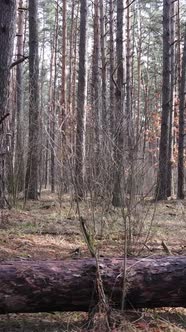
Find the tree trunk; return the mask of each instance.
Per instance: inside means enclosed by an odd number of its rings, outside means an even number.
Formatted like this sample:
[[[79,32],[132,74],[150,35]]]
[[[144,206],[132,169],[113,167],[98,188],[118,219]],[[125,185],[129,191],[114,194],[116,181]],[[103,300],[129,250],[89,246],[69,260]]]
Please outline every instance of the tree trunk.
[[[95,307],[99,302],[96,282],[97,274],[96,259],[83,259],[81,260],[59,261],[15,261],[1,262],[0,267],[0,283],[1,287],[0,296],[0,314],[22,312],[39,312],[62,311],[88,311]],[[186,287],[185,283],[186,269],[186,257],[175,257],[171,256],[162,258],[131,258],[127,260],[126,281],[126,308],[144,308],[167,307],[186,307]],[[123,258],[103,258],[99,260],[99,269],[103,284],[103,288],[109,305],[115,308],[121,309],[121,303],[123,287]]]
[[[107,98],[107,67],[105,43],[105,5],[103,0],[100,0],[100,32],[101,58],[101,67],[102,65],[101,71],[102,91],[102,110],[101,115],[102,121],[102,136],[103,144],[105,144],[106,134],[107,132],[108,134],[108,123],[107,104],[106,100]]]
[[[66,59],[67,53],[66,55],[67,50],[66,46],[67,40],[66,42],[67,34],[67,5],[66,0],[63,0],[62,3],[62,65],[61,86],[61,98],[60,102],[61,106],[61,112],[60,125],[61,135],[60,139],[61,141],[59,144],[59,154],[61,155],[60,160],[61,163],[59,171],[60,176],[59,191],[63,192],[67,192],[68,184],[67,160],[68,156],[67,151],[67,131],[68,125],[67,121],[66,96]]]
[[[169,197],[174,195],[174,185],[173,172],[173,168],[174,164],[173,163],[174,155],[173,151],[174,147],[174,118],[175,96],[175,82],[176,74],[175,76],[177,65],[176,67],[175,56],[175,2],[171,2],[170,19],[170,70],[170,105],[169,126],[169,136],[168,157],[168,161],[167,168],[168,166],[167,183],[167,196]]]
[[[78,80],[77,103],[77,117],[76,140],[76,144],[75,167],[75,181],[76,199],[82,199],[84,194],[83,185],[83,142],[84,124],[85,102],[85,97],[86,75],[86,39],[87,17],[87,0],[81,0],[80,15],[80,31],[79,54],[79,67]]]
[[[164,0],[163,3],[163,72],[162,95],[162,107],[161,130],[160,144],[159,161],[159,167],[157,183],[156,196],[157,200],[167,199],[167,190],[168,168],[168,123],[170,112],[170,10],[171,0]]]
[[[113,18],[114,9],[113,0],[109,0],[109,52],[110,50],[109,59],[110,64],[109,68],[110,70],[109,77],[110,81],[109,92],[109,127],[111,135],[112,140],[114,139],[115,125],[115,105],[114,82],[113,78],[114,70],[114,45],[114,16]],[[112,142],[113,144],[114,146],[114,142]]]
[[[92,86],[91,96],[92,98],[91,102],[94,131],[94,139],[93,137],[94,143],[94,152],[93,150],[94,155],[94,159],[93,172],[94,182],[97,184],[99,182],[100,168],[100,91],[99,66],[99,55],[100,51],[99,42],[99,33],[100,29],[99,22],[99,4],[98,0],[94,0],[94,13],[93,24],[94,28],[93,37],[93,44],[92,67],[92,81],[91,88]],[[95,193],[99,194],[98,193],[98,186],[96,185],[96,189],[94,186]]]
[[[5,204],[5,181],[4,177],[5,167],[5,158],[7,150],[6,141],[6,137],[5,122],[2,120],[6,118],[6,113],[8,113],[7,107],[8,93],[9,75],[10,71],[10,67],[12,60],[13,46],[15,31],[16,6],[16,0],[6,1],[0,0],[0,59],[0,118],[1,122],[0,127],[0,208],[3,208]]]
[[[66,132],[65,134],[66,128],[66,35],[67,31],[66,16],[66,0],[63,0],[62,3],[63,7],[62,8],[62,67],[61,86],[61,102],[60,100],[62,113],[61,116],[61,123],[62,139],[62,143],[64,146],[66,139]]]
[[[79,13],[79,9],[80,5],[78,2],[77,6],[75,20],[75,25],[73,37],[73,52],[72,71],[72,107],[71,105],[72,111],[72,140],[71,149],[73,153],[72,160],[72,165],[74,165],[75,147],[75,143],[76,137],[75,139],[76,134],[75,130],[76,126],[76,120],[75,122],[76,114],[76,104],[77,102],[76,97],[77,83],[76,85],[77,69],[77,57],[78,59],[77,50],[77,45],[78,27]]]
[[[185,26],[184,47],[182,61],[182,71],[180,84],[180,88],[179,95],[180,99],[179,118],[179,132],[178,151],[178,191],[177,195],[178,199],[184,199],[184,118],[186,102],[185,101],[185,96],[186,76],[186,26]]]
[[[51,87],[50,100],[50,143],[51,149],[50,147],[51,153],[50,174],[51,180],[50,178],[51,184],[51,192],[53,193],[55,192],[56,174],[56,162],[55,158],[56,138],[56,93],[57,87],[56,89],[57,77],[57,53],[58,45],[59,23],[59,5],[57,0],[56,4],[55,21],[55,31],[52,44],[51,53],[50,75],[50,83]]]
[[[16,139],[15,162],[15,168],[14,175],[17,179],[16,184],[16,191],[21,192],[24,188],[24,162],[23,139],[23,130],[22,126],[23,116],[23,63],[19,63],[16,68],[16,102],[17,110],[16,108],[17,114]],[[18,18],[18,22],[17,45],[17,60],[21,60],[24,56],[24,44],[23,46],[24,38],[24,18],[25,16],[23,8],[23,0],[19,0]]]
[[[117,64],[117,78],[115,94],[116,96],[116,104],[115,125],[114,160],[115,163],[114,168],[114,177],[113,182],[114,182],[112,203],[114,207],[118,207],[122,205],[121,192],[121,177],[123,162],[123,124],[124,120],[123,115],[123,61],[123,0],[117,0],[117,25],[116,42]]]
[[[25,186],[25,198],[32,199],[38,199],[38,165],[39,161],[38,150],[39,144],[38,140],[39,126],[39,87],[38,83],[39,69],[38,46],[38,0],[29,0],[29,88],[30,92],[29,101],[29,131],[28,152],[28,156],[26,173]]]
[[[69,122],[70,132],[69,134],[70,150],[73,151],[74,145],[74,139],[73,141],[74,133],[74,122],[72,108],[72,87],[73,89],[72,82],[73,65],[74,49],[73,45],[74,39],[74,32],[76,23],[75,16],[76,3],[75,0],[72,0],[72,4],[70,21],[70,25],[69,42],[69,70],[68,77],[67,96],[67,115],[68,113],[70,117]]]
[[[133,120],[134,116],[133,115],[133,95],[132,97],[133,89],[133,58],[134,50],[132,50],[132,45],[131,41],[132,35],[132,23],[131,25],[132,15],[131,8],[129,0],[127,0],[126,3],[127,8],[126,13],[126,98],[125,109],[127,128],[126,132],[127,138],[126,146],[128,150],[128,173],[126,187],[126,192],[128,196],[128,201],[127,206],[129,215],[131,214],[130,210],[131,210],[135,196],[135,182],[136,178],[135,173],[136,173],[134,168],[135,166],[135,160],[137,160],[137,152],[135,142]],[[129,237],[131,237],[130,234],[130,229],[129,232]],[[133,44],[134,46],[134,41]]]

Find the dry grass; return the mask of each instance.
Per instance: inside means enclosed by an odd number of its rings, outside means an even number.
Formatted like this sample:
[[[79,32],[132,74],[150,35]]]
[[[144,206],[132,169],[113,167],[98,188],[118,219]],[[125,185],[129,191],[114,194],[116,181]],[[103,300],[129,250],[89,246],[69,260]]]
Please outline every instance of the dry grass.
[[[63,197],[61,208],[56,196],[45,192],[39,202],[28,202],[24,210],[21,201],[17,203],[17,208],[1,212],[0,219],[0,259],[70,259],[75,249],[80,247],[81,257],[88,257],[89,253],[82,237],[76,212],[76,205],[67,197]],[[134,235],[133,253],[141,252],[141,255],[165,255],[161,244],[163,240],[174,255],[186,255],[186,202],[169,201],[156,204],[156,213],[151,224],[155,204],[148,202],[136,209],[136,219],[143,223],[142,233]],[[186,310],[179,308],[177,309],[131,312],[126,313],[124,318],[119,312],[113,310],[111,319],[112,323],[112,332],[126,331],[130,332],[137,331],[164,332],[186,331]],[[21,314],[0,316],[0,331],[44,331],[48,332],[69,331],[87,331],[87,314],[81,313],[55,313],[51,314]],[[123,251],[123,222],[121,212],[116,210],[104,210],[102,206],[95,208],[93,212],[89,200],[81,205],[81,213],[87,221],[92,232],[96,223],[96,231],[94,235],[94,242],[101,255],[108,256],[121,255]],[[109,330],[105,326],[105,320],[104,316],[95,316],[94,326],[92,330],[100,332]],[[148,241],[143,245],[150,226],[151,231]]]

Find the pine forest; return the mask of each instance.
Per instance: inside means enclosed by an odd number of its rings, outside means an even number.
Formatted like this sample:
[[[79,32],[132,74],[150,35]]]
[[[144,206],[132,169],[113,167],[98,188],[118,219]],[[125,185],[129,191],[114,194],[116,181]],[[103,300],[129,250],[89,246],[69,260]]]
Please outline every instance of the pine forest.
[[[186,331],[186,206],[186,0],[0,0],[0,315],[0,330],[5,331],[113,331],[151,331]]]

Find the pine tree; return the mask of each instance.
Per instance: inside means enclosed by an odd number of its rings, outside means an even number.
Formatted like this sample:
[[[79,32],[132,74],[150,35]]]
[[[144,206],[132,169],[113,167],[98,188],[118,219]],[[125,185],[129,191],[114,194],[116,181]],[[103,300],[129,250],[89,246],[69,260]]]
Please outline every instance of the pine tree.
[[[158,173],[157,186],[156,197],[158,200],[167,199],[167,187],[168,165],[168,132],[169,126],[168,122],[170,114],[170,12],[171,0],[164,0],[163,3],[163,74],[162,97],[162,106],[161,129],[160,145],[159,160],[159,169]]]
[[[5,181],[6,159],[5,157],[7,152],[6,139],[6,131],[5,118],[9,115],[9,111],[7,107],[8,103],[8,92],[9,80],[10,68],[12,61],[13,46],[15,33],[16,6],[16,0],[6,1],[0,0],[0,60],[0,208],[3,208],[5,205]]]
[[[84,195],[83,178],[83,145],[84,123],[85,101],[85,93],[86,71],[86,53],[87,17],[87,0],[81,0],[80,15],[80,30],[79,53],[79,66],[78,79],[77,102],[77,118],[76,141],[75,164],[75,181],[76,199],[82,199]]]
[[[29,130],[28,153],[27,164],[26,168],[25,191],[25,198],[37,200],[38,198],[38,176],[39,158],[38,153],[39,143],[38,139],[39,119],[39,87],[38,83],[39,75],[39,69],[38,46],[38,0],[30,0],[29,3]]]

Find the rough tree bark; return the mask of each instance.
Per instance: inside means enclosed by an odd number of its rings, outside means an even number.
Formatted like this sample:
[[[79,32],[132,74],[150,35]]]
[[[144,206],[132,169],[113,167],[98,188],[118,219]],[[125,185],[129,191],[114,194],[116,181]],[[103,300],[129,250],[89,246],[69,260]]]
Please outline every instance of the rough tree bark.
[[[73,154],[72,161],[74,165],[75,146],[76,136],[75,127],[76,129],[76,120],[75,122],[76,114],[76,106],[77,102],[76,97],[77,83],[76,85],[77,69],[77,62],[78,64],[77,57],[78,59],[77,50],[78,52],[77,47],[78,32],[79,12],[80,4],[78,3],[77,5],[75,17],[75,23],[73,37],[73,44],[72,71],[72,115],[72,148]]]
[[[82,199],[84,194],[83,185],[83,142],[84,124],[85,102],[85,96],[86,74],[86,38],[87,32],[86,34],[87,24],[87,0],[81,0],[80,15],[80,30],[79,53],[79,68],[78,77],[77,100],[77,118],[76,137],[76,141],[75,164],[75,181],[76,199]]]
[[[176,39],[175,32],[175,19],[176,15],[175,8],[175,3],[173,0],[170,7],[170,107],[169,126],[169,130],[168,137],[169,135],[168,154],[168,161],[167,168],[168,166],[167,179],[167,196],[169,197],[174,195],[174,180],[173,176],[174,162],[173,164],[174,156],[174,127],[175,95],[176,97],[175,90],[176,86],[175,82],[176,78],[176,68],[177,70],[175,52],[176,48],[175,37]]]
[[[123,70],[123,0],[117,0],[117,23],[116,44],[117,66],[117,77],[115,93],[116,102],[115,125],[114,149],[114,160],[115,166],[114,164],[113,193],[112,202],[113,206],[118,207],[122,205],[121,192],[121,177],[123,162],[123,119],[124,121],[123,114],[123,79],[124,75]]]
[[[114,56],[114,19],[113,15],[114,11],[114,7],[113,0],[109,0],[109,48],[110,52],[109,57],[109,78],[110,82],[109,91],[109,127],[111,135],[112,140],[114,145],[114,141],[115,125],[114,127],[115,121],[115,100],[114,87],[115,89],[113,77],[114,71],[114,63],[115,65]]]
[[[38,46],[38,0],[29,0],[29,90],[30,94],[29,99],[29,132],[28,151],[28,155],[26,171],[25,186],[25,198],[37,200],[38,198],[38,171],[39,163],[38,148],[39,144],[38,140],[39,134],[39,87],[38,83],[39,75],[39,69]]]
[[[96,284],[97,271],[95,259],[83,259],[81,260],[59,261],[15,261],[1,262],[0,267],[0,314],[15,312],[85,311],[88,311],[99,303]],[[186,273],[186,257],[175,257],[174,256],[159,258],[131,258],[127,260],[126,283],[127,294],[125,303],[127,308],[182,307],[186,307],[186,285],[185,281]],[[123,263],[123,258],[103,258],[99,260],[99,268],[103,284],[105,294],[110,306],[120,309],[122,296],[123,284],[123,275],[122,271]]]
[[[61,135],[59,147],[60,147],[59,152],[61,156],[61,165],[59,170],[60,178],[59,190],[61,190],[61,192],[67,192],[68,190],[68,178],[67,165],[68,163],[66,161],[68,157],[67,148],[67,129],[69,124],[67,122],[67,118],[66,97],[66,82],[67,52],[67,5],[66,0],[63,0],[62,3],[62,65],[61,86],[61,97],[60,102],[61,106],[60,125]]]
[[[51,142],[50,145],[51,145],[50,149],[51,153],[50,152],[51,157],[50,168],[50,174],[51,180],[50,178],[51,186],[51,192],[53,193],[55,192],[56,178],[56,162],[55,157],[56,133],[56,120],[55,122],[56,114],[56,97],[57,69],[57,52],[58,46],[59,24],[59,4],[57,0],[56,4],[55,21],[55,32],[53,38],[53,42],[51,50],[50,77],[50,115],[51,113],[50,120],[50,138]]]
[[[185,123],[184,119],[185,113],[186,104],[185,97],[186,77],[186,24],[185,26],[184,43],[184,47],[182,61],[182,73],[180,82],[179,93],[180,104],[179,115],[179,131],[178,152],[178,187],[177,198],[180,199],[184,199],[184,127]]]
[[[12,61],[13,46],[15,31],[16,6],[16,0],[12,0],[8,1],[0,0],[0,208],[4,208],[5,202],[4,196],[5,194],[5,183],[4,179],[5,167],[5,158],[7,150],[6,144],[6,140],[5,123],[3,119],[5,120],[7,111],[8,89],[10,68]]]
[[[163,3],[163,71],[162,94],[162,106],[161,129],[160,145],[159,160],[159,166],[157,184],[156,194],[156,198],[159,200],[167,199],[167,195],[168,165],[168,123],[170,112],[170,53],[170,12],[171,0],[164,0]]]
[[[93,154],[94,152],[94,157],[93,174],[94,180],[97,184],[99,182],[100,172],[100,88],[99,63],[100,50],[99,43],[99,33],[100,29],[99,18],[99,2],[100,1],[96,0],[94,2],[94,12],[93,25],[94,29],[93,36],[93,44],[92,65],[92,69],[91,92],[91,96],[92,118],[94,129],[94,134],[93,138],[94,142],[94,149]],[[96,188],[94,188],[95,193],[98,194],[98,187],[96,184]]]
[[[23,63],[19,63],[16,68],[16,102],[17,120],[16,125],[17,123],[16,134],[16,139],[15,162],[15,174],[17,178],[16,188],[18,192],[22,191],[24,187],[24,162],[23,139],[23,130],[22,126],[23,108],[23,91],[24,93],[23,86]],[[17,26],[18,24],[17,43],[17,61],[24,58],[24,24],[25,16],[23,6],[23,0],[19,0],[18,15],[18,21]]]
[[[65,124],[66,118],[66,93],[66,37],[67,29],[66,18],[67,12],[66,5],[66,0],[63,0],[62,5],[63,5],[62,10],[62,20],[63,24],[62,29],[62,67],[61,86],[61,102],[60,100],[61,106],[61,113],[62,111],[61,118],[61,123],[62,139],[62,143],[64,144],[66,140],[66,132],[65,134],[66,128],[66,122]]]
[[[103,142],[105,145],[106,133],[108,129],[108,122],[107,103],[106,101],[107,97],[107,61],[106,57],[105,28],[105,5],[103,0],[100,0],[100,38],[101,58],[101,67],[102,65],[101,71],[102,91],[101,90],[102,96],[101,95],[102,103],[102,110],[101,114],[102,122],[102,136]]]

